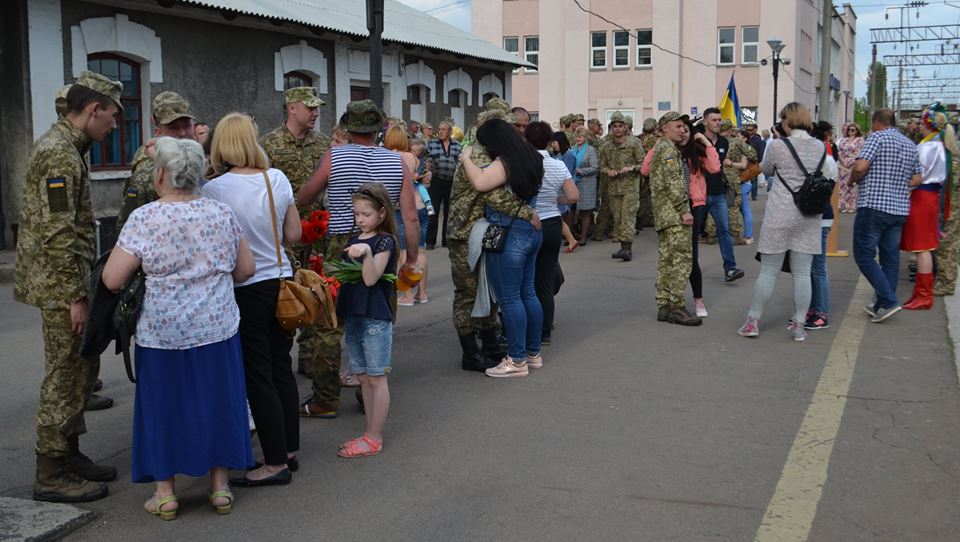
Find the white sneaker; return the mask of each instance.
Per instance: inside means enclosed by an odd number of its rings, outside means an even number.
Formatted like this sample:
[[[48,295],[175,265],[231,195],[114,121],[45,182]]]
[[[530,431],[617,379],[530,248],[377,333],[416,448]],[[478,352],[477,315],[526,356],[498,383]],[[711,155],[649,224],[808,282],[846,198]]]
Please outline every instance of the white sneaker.
[[[541,354],[537,354],[536,356],[527,355],[526,364],[529,368],[534,369],[539,369],[543,367],[543,359]]]
[[[702,300],[695,300],[695,309],[697,317],[704,318],[708,317],[708,312]]]
[[[530,373],[526,361],[518,364],[511,359],[509,355],[503,358],[500,364],[495,367],[487,369],[485,372],[488,376],[496,378],[507,378],[526,377]]]

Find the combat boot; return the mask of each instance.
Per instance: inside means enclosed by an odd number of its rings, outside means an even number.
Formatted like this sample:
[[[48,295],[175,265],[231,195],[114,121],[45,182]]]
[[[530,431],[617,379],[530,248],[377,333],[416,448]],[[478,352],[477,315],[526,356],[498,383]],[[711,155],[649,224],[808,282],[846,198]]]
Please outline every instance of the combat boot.
[[[482,372],[491,367],[490,363],[481,353],[476,341],[476,336],[472,333],[459,336],[460,343],[463,351],[461,362],[461,369],[467,371],[475,371]]]
[[[668,316],[668,322],[685,326],[699,326],[702,322],[701,318],[691,314],[685,309],[687,308],[680,306],[682,307],[676,307],[671,310]]]
[[[627,243],[623,242],[620,242],[621,246],[620,250],[614,253],[610,256],[614,259],[624,259],[625,248],[626,248]]]
[[[117,476],[117,468],[108,466],[95,464],[91,459],[83,454],[79,449],[78,437],[70,437],[68,440],[68,453],[65,459],[65,468],[70,472],[88,481],[100,482],[104,482],[116,480]]]
[[[108,487],[105,483],[87,481],[66,469],[66,457],[54,457],[38,454],[36,477],[33,495],[33,500],[52,502],[89,502],[105,498],[108,494]]]
[[[628,262],[632,260],[632,242],[628,242],[624,243],[620,243],[622,247],[621,250],[622,255],[621,258],[624,262]]]
[[[497,329],[494,328],[479,331],[481,342],[481,354],[489,364],[487,368],[497,366],[503,358],[507,355],[507,349],[501,346],[497,336]]]

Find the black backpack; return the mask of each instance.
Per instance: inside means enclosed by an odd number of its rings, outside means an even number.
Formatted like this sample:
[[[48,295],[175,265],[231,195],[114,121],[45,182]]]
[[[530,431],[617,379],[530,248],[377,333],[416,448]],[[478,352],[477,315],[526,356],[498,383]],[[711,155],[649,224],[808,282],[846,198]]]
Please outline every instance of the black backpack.
[[[777,171],[776,174],[783,185],[793,197],[795,205],[802,214],[808,216],[821,215],[826,205],[830,200],[834,191],[836,182],[824,177],[822,171],[826,156],[826,148],[814,172],[808,172],[788,138],[781,138],[794,158],[804,175],[803,185],[796,191],[792,190],[783,179]]]

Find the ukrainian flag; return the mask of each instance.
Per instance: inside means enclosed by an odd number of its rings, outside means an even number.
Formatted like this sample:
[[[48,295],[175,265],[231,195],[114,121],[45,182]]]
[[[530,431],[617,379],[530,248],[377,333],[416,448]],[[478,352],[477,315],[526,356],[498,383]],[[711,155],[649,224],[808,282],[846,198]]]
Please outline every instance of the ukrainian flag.
[[[734,75],[732,74],[726,90],[720,102],[719,108],[721,112],[722,119],[729,120],[737,129],[741,127],[742,121],[741,112],[734,81]]]

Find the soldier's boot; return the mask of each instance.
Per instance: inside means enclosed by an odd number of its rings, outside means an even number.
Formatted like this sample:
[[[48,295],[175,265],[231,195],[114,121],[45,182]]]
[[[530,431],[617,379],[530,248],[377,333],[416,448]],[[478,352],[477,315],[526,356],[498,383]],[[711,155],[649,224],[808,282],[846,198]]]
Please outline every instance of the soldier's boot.
[[[105,483],[88,481],[71,472],[66,468],[66,457],[54,457],[38,454],[36,477],[33,495],[33,500],[52,502],[89,502],[105,498],[108,494],[108,488]]]
[[[475,335],[471,333],[459,336],[460,343],[463,351],[461,362],[461,369],[467,371],[476,371],[481,372],[492,366],[489,361],[485,357],[481,355],[480,350],[477,344]]]
[[[940,277],[938,276],[934,286],[933,293],[934,296],[949,296],[954,295],[955,285],[948,284],[946,280],[940,280]]]
[[[88,397],[85,404],[85,411],[93,411],[104,410],[112,407],[114,402],[112,398],[105,396],[92,393]]]
[[[98,465],[80,451],[79,446],[78,437],[70,437],[68,440],[68,454],[65,458],[65,465],[67,470],[76,475],[88,481],[100,482],[104,482],[116,480],[117,476],[117,468],[104,465]]]
[[[702,322],[701,318],[691,314],[687,311],[685,307],[673,307],[668,316],[668,322],[685,326],[699,326]]]
[[[479,331],[481,342],[481,355],[494,367],[500,363],[507,354],[506,348],[502,347],[499,342],[497,329],[495,327]]]
[[[626,262],[632,259],[632,242],[621,242],[621,249],[617,252],[612,254],[612,259],[621,259]]]

